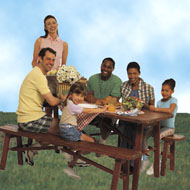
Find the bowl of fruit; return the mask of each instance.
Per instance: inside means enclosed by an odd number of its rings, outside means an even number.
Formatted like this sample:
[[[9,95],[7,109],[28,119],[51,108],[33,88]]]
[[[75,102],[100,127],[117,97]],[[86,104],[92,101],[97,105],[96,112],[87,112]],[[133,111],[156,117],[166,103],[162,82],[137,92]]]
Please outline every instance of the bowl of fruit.
[[[125,98],[123,98],[122,103],[122,105],[123,109],[129,111],[134,110],[136,109],[141,110],[144,105],[144,102],[138,98],[132,96]]]

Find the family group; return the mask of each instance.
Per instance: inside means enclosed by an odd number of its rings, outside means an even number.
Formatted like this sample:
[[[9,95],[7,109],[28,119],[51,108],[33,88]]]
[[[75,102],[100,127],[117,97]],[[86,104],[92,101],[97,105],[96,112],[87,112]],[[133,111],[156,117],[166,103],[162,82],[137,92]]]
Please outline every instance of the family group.
[[[132,62],[128,63],[126,71],[127,72],[128,80],[122,83],[121,79],[113,73],[115,66],[115,61],[109,57],[103,60],[100,68],[101,72],[90,77],[87,82],[87,85],[77,82],[72,85],[68,94],[57,98],[57,85],[55,81],[47,81],[46,74],[53,69],[57,69],[66,63],[68,54],[68,44],[59,38],[58,33],[58,24],[56,18],[51,15],[47,15],[44,20],[44,25],[45,35],[38,38],[35,42],[32,65],[33,68],[25,78],[20,88],[18,109],[16,110],[18,125],[20,130],[38,133],[52,133],[70,141],[84,141],[95,142],[95,139],[78,130],[77,127],[77,115],[83,112],[86,113],[96,113],[105,112],[108,108],[107,104],[101,108],[84,108],[79,105],[86,100],[87,102],[100,100],[110,96],[114,98],[118,101],[127,97],[132,96],[139,98],[144,102],[144,109],[161,112],[173,113],[174,117],[165,121],[161,122],[161,129],[160,138],[174,133],[175,116],[177,111],[177,99],[171,96],[173,95],[175,86],[175,80],[171,79],[168,79],[163,82],[161,86],[161,93],[163,98],[158,102],[155,108],[155,101],[154,88],[143,80],[140,76],[141,73],[139,64],[136,62]],[[134,143],[135,138],[135,130],[131,123],[119,121],[119,130],[123,133]],[[64,105],[62,112],[61,118],[52,118],[47,107],[45,111],[43,111],[44,100],[51,106],[56,106],[60,104]],[[100,138],[97,143],[105,144],[111,130],[102,125],[100,128]],[[153,128],[150,126],[144,130],[143,149],[148,149],[148,138],[152,136]],[[26,160],[29,165],[34,165],[33,156],[39,152],[35,151],[26,151],[25,156]],[[126,140],[119,136],[118,146],[125,148],[133,148]],[[143,156],[141,167],[141,171],[145,171],[149,164],[150,163],[147,156]],[[80,179],[73,169],[68,167],[64,171],[70,176],[76,179]],[[101,118],[107,125],[113,125],[113,119]],[[148,176],[149,175],[153,174],[153,164],[147,171]],[[41,146],[44,142],[35,142],[30,146]],[[65,158],[69,161],[72,160],[72,156],[64,153]],[[98,118],[96,118],[90,123],[93,125],[97,125]],[[78,160],[79,164],[83,160]],[[131,162],[131,170],[133,166]]]

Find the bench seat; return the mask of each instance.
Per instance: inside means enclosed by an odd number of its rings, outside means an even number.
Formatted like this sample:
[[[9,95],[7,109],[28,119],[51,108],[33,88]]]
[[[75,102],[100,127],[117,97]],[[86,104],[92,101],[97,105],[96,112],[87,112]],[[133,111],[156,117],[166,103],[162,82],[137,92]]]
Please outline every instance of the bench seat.
[[[63,151],[68,153],[74,156],[75,160],[79,158],[94,166],[107,172],[113,174],[111,186],[111,190],[116,190],[119,177],[123,179],[123,189],[129,190],[129,160],[133,160],[140,159],[142,153],[139,151],[123,148],[116,147],[108,145],[104,145],[95,143],[81,141],[77,142],[68,141],[61,138],[57,136],[51,134],[37,133],[27,132],[19,130],[16,125],[3,125],[5,126],[0,126],[0,130],[5,134],[3,150],[1,158],[1,162],[0,169],[3,170],[5,169],[8,152],[10,150],[17,151],[18,155],[18,164],[22,165],[23,163],[22,153],[26,150],[47,150],[58,149],[58,147]],[[114,169],[112,170],[101,165],[87,158],[80,154],[81,150],[83,152],[87,151],[88,152],[93,152],[98,154],[105,155],[114,159],[115,161]],[[27,147],[23,146],[22,141],[22,136],[30,139],[34,139],[37,141],[44,141],[52,145],[44,145],[40,147]],[[9,148],[10,139],[15,137],[17,141],[17,146]],[[121,167],[122,163],[125,167],[125,172],[121,171]],[[135,171],[134,176],[135,174],[140,171]]]

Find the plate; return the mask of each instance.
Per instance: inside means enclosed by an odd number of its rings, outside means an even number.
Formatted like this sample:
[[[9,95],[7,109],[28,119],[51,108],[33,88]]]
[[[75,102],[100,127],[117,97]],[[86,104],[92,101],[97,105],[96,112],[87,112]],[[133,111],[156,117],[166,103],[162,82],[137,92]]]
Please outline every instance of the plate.
[[[77,104],[83,108],[97,108],[99,107],[95,104]]]
[[[139,110],[137,109],[133,109],[135,110],[127,111],[121,111],[115,112],[119,115],[128,116],[137,116],[139,112]]]

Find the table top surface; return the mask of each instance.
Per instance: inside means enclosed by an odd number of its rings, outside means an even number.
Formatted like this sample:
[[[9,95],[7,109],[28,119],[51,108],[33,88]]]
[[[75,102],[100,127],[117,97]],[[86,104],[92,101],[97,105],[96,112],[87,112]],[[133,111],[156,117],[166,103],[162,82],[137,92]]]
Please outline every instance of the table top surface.
[[[117,113],[105,112],[100,114],[101,116],[115,119],[118,119],[134,123],[143,124],[153,124],[162,120],[168,119],[173,117],[173,114],[160,112],[155,112],[147,110],[141,110],[145,113],[143,114],[139,114],[136,116],[128,116],[126,115],[124,116],[116,114]]]

